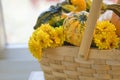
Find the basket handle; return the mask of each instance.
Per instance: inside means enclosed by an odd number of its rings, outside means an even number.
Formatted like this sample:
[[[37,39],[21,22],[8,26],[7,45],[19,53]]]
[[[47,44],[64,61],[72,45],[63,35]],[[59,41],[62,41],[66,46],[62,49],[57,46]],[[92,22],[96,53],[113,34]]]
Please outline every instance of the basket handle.
[[[86,27],[84,35],[79,49],[78,57],[85,57],[83,58],[88,59],[89,52],[92,40],[95,27],[96,23],[100,13],[102,2],[102,0],[93,0],[89,15],[86,23],[87,27]]]

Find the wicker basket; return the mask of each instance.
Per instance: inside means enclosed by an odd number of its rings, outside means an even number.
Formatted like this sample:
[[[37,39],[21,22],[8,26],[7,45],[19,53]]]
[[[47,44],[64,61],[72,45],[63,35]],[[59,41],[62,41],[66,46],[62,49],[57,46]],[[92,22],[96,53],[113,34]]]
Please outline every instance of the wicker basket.
[[[78,55],[79,47],[68,46],[64,46],[62,47],[46,49],[44,52],[44,54],[41,61],[40,61],[42,69],[43,69],[45,77],[45,80],[120,80],[120,50],[103,50],[91,49],[90,51],[89,60],[85,60],[82,58],[78,58]]]
[[[87,26],[85,32],[80,48],[79,47],[71,46],[64,46],[55,48],[51,48],[45,49],[43,54],[42,59],[40,62],[42,68],[44,73],[45,79],[46,80],[120,80],[120,50],[115,49],[111,50],[106,50],[90,49],[90,47],[93,35],[94,27],[96,23],[99,14],[100,8],[100,6],[102,2],[102,0],[93,0],[93,2],[88,19],[87,24]],[[83,57],[87,58],[88,57],[90,59],[86,60]]]

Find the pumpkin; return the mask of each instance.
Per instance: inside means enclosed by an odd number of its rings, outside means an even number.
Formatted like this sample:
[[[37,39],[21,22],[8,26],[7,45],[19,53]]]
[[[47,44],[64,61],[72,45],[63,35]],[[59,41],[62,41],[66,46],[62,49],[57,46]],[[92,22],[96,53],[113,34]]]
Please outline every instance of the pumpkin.
[[[113,23],[115,25],[116,29],[116,33],[120,38],[120,17],[114,13],[113,14],[111,19],[111,23]]]
[[[79,46],[80,46],[80,45],[84,31],[86,25],[86,21],[88,16],[88,12],[84,11],[83,11],[76,13],[72,13],[65,19],[63,24],[64,28],[64,32],[66,41],[67,42],[74,45]]]

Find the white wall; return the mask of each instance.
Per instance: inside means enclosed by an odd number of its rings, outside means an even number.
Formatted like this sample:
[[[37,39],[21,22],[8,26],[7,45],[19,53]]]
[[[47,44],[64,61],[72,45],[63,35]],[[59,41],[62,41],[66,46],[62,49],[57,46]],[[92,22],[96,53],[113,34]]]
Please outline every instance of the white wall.
[[[3,48],[5,44],[5,39],[3,26],[4,21],[3,23],[3,18],[2,9],[1,0],[0,1],[0,53]]]

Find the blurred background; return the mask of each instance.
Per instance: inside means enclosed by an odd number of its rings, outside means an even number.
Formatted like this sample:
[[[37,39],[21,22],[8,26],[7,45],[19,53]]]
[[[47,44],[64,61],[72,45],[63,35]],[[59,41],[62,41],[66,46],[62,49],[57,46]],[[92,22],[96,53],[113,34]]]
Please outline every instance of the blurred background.
[[[41,69],[39,65],[38,61],[35,61],[37,60],[33,58],[28,49],[27,42],[28,44],[28,40],[34,29],[33,28],[34,24],[35,25],[37,19],[40,14],[41,13],[45,11],[52,5],[54,5],[65,0],[0,0],[0,18],[2,18],[2,21],[0,23],[0,40],[1,38],[1,34],[3,35],[5,39],[4,40],[6,49],[2,52],[0,50],[0,80],[28,80],[29,77],[31,72],[34,71],[40,71]],[[108,3],[109,4],[114,3],[118,0],[104,0],[104,2]],[[106,16],[103,16],[103,18],[106,18]],[[1,31],[1,27],[3,31],[2,33]],[[4,25],[1,25],[2,24]]]
[[[2,45],[4,41],[5,47],[4,45],[5,49],[2,52],[0,51],[0,80],[28,80],[30,76],[31,73],[35,71],[40,71],[41,69],[39,64],[37,60],[33,58],[33,57],[30,53],[27,46],[28,40],[33,31],[33,27],[35,24],[38,17],[42,12],[47,10],[50,6],[50,5],[54,5],[62,1],[63,0],[0,0],[0,48],[1,50],[1,43]],[[3,37],[1,37],[2,34]],[[5,39],[2,39],[3,38]]]
[[[7,39],[6,42],[8,44],[25,44],[27,43],[30,36],[33,30],[33,26],[35,25],[37,18],[40,14],[42,12],[46,10],[51,6],[49,5],[54,5],[60,2],[65,0],[1,0],[2,4],[3,11],[5,31],[6,39]],[[115,2],[118,0],[103,0],[108,3]]]
[[[33,26],[35,25],[37,18],[40,14],[42,12],[46,10],[51,6],[49,5],[54,5],[59,2],[63,0],[1,0],[2,2],[3,11],[4,21],[6,36],[7,40],[7,44],[23,44],[27,43],[32,31],[33,31]]]

